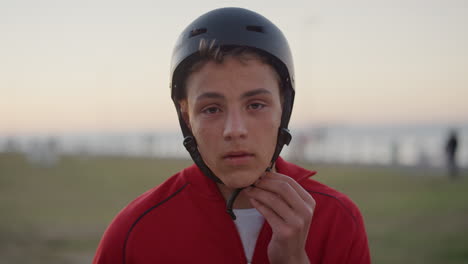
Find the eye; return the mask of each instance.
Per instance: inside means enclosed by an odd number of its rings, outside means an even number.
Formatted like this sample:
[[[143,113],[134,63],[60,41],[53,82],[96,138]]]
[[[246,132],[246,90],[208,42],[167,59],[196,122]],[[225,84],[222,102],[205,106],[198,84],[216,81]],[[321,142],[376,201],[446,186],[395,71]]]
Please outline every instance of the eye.
[[[259,110],[265,107],[265,105],[261,103],[252,103],[248,105],[248,108],[254,110]]]
[[[220,108],[213,106],[205,108],[202,111],[202,113],[209,114],[215,114],[221,111]]]

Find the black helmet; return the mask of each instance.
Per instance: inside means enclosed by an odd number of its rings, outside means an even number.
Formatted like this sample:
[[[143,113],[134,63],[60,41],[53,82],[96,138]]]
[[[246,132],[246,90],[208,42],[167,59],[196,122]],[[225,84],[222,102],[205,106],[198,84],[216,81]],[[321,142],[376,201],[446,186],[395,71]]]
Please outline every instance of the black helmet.
[[[221,8],[209,12],[201,16],[191,23],[180,35],[173,51],[171,63],[171,96],[175,104],[184,138],[184,144],[194,161],[204,174],[217,182],[222,183],[206,165],[198,152],[196,140],[182,117],[178,101],[183,97],[184,82],[187,77],[187,70],[197,58],[201,40],[213,43],[220,48],[227,47],[245,47],[260,53],[271,61],[281,79],[283,99],[283,109],[281,123],[278,133],[277,145],[269,169],[273,165],[280,153],[284,144],[289,144],[291,136],[287,129],[294,100],[294,70],[292,57],[288,43],[284,35],[274,24],[264,17],[252,11],[240,8]]]

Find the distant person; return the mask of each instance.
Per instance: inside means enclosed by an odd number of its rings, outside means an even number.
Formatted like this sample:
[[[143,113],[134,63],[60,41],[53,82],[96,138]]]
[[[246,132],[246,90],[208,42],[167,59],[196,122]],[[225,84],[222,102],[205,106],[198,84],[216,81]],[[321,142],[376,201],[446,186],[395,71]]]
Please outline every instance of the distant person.
[[[171,177],[162,184],[146,192],[131,203],[116,216],[104,234],[94,258],[94,264],[199,263],[207,264],[272,263],[330,263],[369,264],[370,260],[367,238],[361,213],[357,207],[347,196],[310,178],[314,173],[282,159],[279,155],[283,147],[291,138],[288,128],[295,93],[293,64],[288,42],[280,30],[266,18],[254,12],[239,8],[221,8],[204,14],[189,25],[180,36],[173,51],[171,71],[171,92],[184,138],[184,144],[195,163]]]
[[[456,156],[458,145],[458,138],[456,130],[452,130],[449,134],[446,144],[445,148],[447,164],[449,175],[452,178],[456,178],[458,175],[458,169],[457,165]]]

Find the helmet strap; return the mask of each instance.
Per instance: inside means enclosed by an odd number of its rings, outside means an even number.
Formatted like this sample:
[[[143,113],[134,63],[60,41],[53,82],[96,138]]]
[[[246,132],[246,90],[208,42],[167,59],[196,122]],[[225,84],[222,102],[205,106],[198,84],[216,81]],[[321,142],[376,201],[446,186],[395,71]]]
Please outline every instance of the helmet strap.
[[[196,141],[194,137],[192,136],[186,136],[184,139],[183,143],[185,147],[189,153],[191,157],[202,172],[209,178],[217,183],[219,183],[223,184],[223,183],[208,167],[203,160],[198,150]]]
[[[179,103],[175,103],[176,109],[178,115],[179,121],[182,131],[184,137],[183,144],[186,149],[189,153],[192,159],[205,176],[218,183],[224,184],[209,168],[203,160],[197,146],[197,142],[190,129],[187,125],[180,110],[180,106]]]

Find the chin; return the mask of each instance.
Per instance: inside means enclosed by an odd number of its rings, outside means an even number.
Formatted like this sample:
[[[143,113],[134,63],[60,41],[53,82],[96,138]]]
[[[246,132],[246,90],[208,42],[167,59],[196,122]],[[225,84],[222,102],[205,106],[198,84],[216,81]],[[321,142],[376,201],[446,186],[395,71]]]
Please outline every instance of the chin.
[[[225,175],[228,177],[224,177],[221,179],[226,186],[230,188],[244,188],[249,186],[255,183],[256,180],[261,176],[263,171],[244,171],[242,172],[236,172],[228,174]]]

